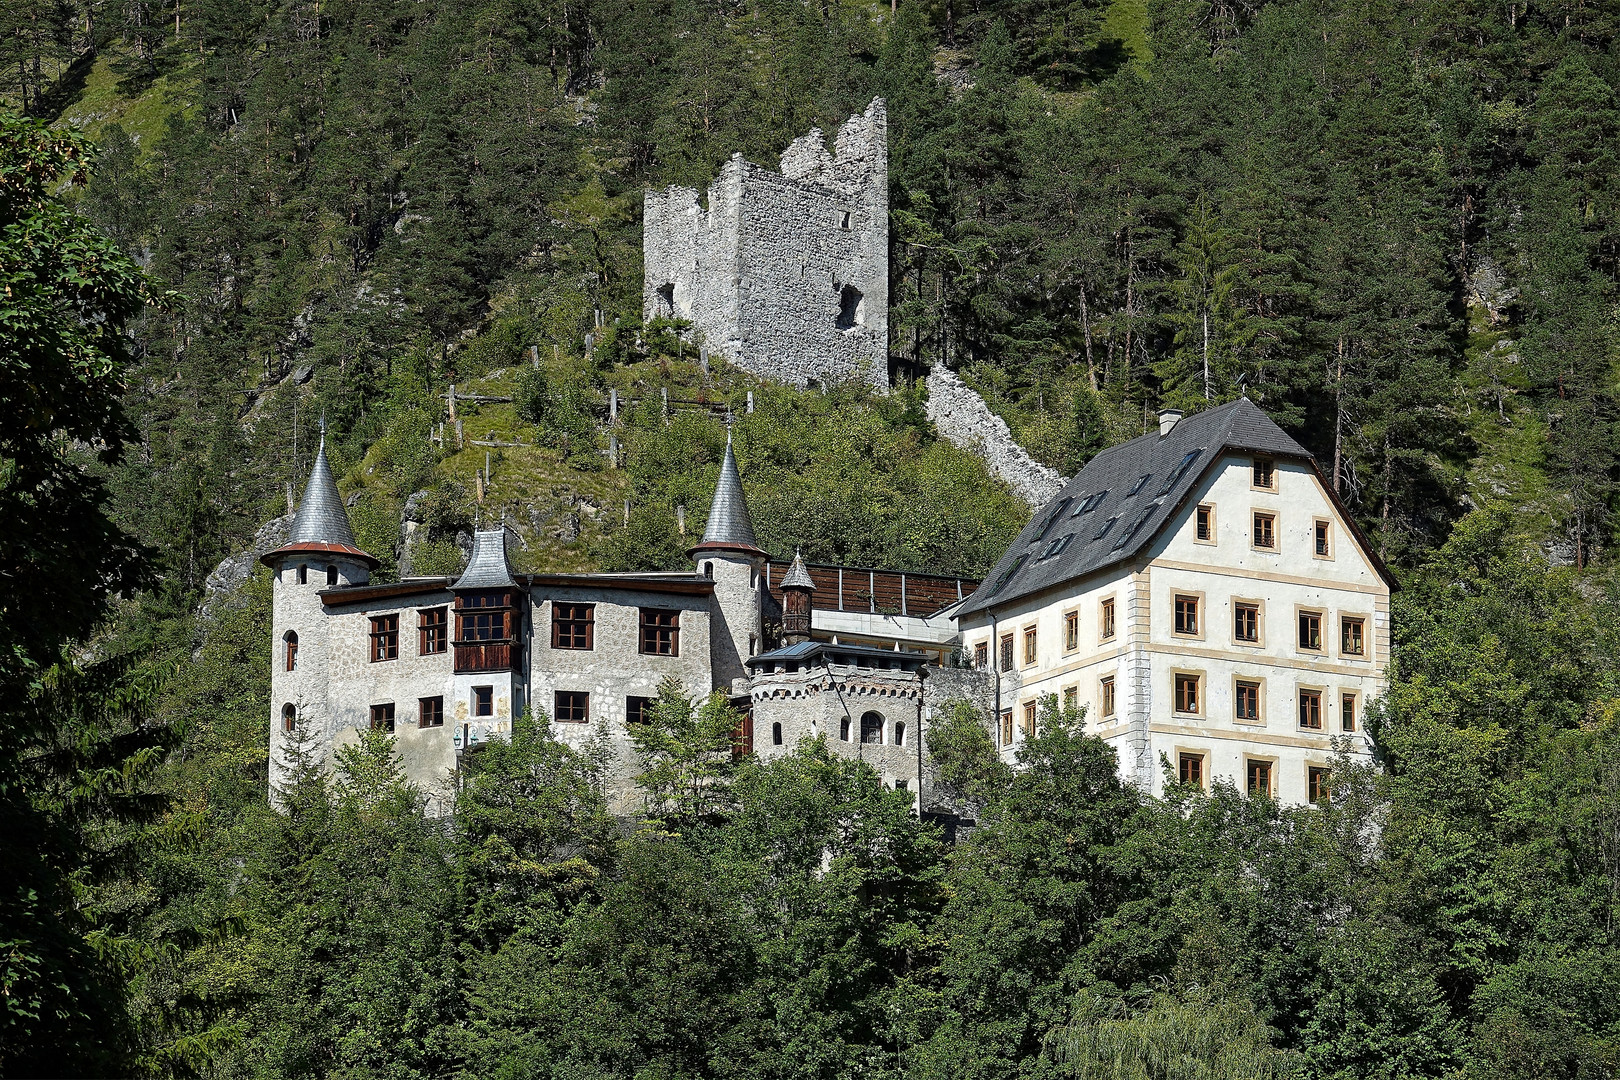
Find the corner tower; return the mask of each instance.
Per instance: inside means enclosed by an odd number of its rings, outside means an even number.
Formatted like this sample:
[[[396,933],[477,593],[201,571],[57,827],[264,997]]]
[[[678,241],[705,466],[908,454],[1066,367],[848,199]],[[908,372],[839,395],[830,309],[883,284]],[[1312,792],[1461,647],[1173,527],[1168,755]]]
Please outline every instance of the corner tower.
[[[741,483],[729,432],[715,492],[703,538],[689,553],[695,560],[697,573],[713,580],[710,646],[713,685],[731,692],[737,680],[746,678],[745,660],[758,651],[762,630],[760,574],[768,555],[758,546]]]

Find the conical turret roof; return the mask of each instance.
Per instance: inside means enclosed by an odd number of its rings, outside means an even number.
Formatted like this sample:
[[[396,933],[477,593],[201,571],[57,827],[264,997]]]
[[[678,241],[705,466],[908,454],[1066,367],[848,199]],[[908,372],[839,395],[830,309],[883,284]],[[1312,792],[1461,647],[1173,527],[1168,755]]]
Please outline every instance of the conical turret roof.
[[[288,540],[283,546],[261,557],[261,561],[272,565],[277,557],[296,552],[321,553],[342,553],[363,559],[375,567],[378,561],[358,547],[324,448],[325,435],[323,427],[322,437],[306,488],[295,517]]]
[[[763,554],[758,544],[744,495],[729,432],[715,492],[703,538],[693,551],[704,550],[731,549]]]
[[[481,589],[514,587],[515,583],[512,578],[506,556],[505,541],[505,528],[494,530],[476,532],[474,538],[474,551],[465,571],[451,588],[457,589]]]
[[[809,591],[814,591],[815,587],[800,554],[796,552],[793,560],[788,570],[781,580],[778,587],[782,589],[797,588]]]

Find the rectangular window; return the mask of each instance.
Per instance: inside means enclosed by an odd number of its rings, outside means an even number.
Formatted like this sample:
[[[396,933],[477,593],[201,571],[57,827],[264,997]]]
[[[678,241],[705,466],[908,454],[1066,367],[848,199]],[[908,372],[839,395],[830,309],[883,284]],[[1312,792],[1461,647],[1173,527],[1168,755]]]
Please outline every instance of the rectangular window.
[[[1250,759],[1247,763],[1246,773],[1247,791],[1249,795],[1264,795],[1268,797],[1272,795],[1272,766],[1270,762]]]
[[[640,652],[644,654],[672,656],[679,656],[679,612],[675,610],[644,608],[640,610]]]
[[[1174,633],[1182,635],[1195,636],[1199,634],[1199,598],[1191,595],[1179,594],[1174,597]]]
[[[1318,519],[1313,522],[1314,554],[1317,558],[1332,558],[1330,522],[1324,519]]]
[[[1358,617],[1341,617],[1341,654],[1348,656],[1360,656],[1365,655],[1365,620]]]
[[[1001,637],[999,644],[999,662],[1001,670],[1007,670],[1013,668],[1013,634],[1006,634]]]
[[[493,698],[493,686],[476,686],[472,688],[473,700],[473,712],[475,716],[484,717],[494,715]]]
[[[1257,489],[1270,491],[1275,489],[1275,473],[1274,464],[1271,460],[1255,458],[1253,462],[1252,471],[1252,486]]]
[[[1260,712],[1261,684],[1255,681],[1239,680],[1235,684],[1235,719],[1245,722],[1260,722]]]
[[[1038,656],[1037,641],[1037,628],[1029,627],[1023,631],[1023,661],[1026,666],[1034,664]]]
[[[1102,716],[1107,717],[1114,716],[1116,709],[1115,678],[1111,676],[1102,679],[1100,683],[1100,711]]]
[[[1201,677],[1195,674],[1177,673],[1174,676],[1174,705],[1176,713],[1195,714],[1200,713],[1201,703],[1200,685]]]
[[[398,657],[398,614],[371,617],[370,622],[371,662],[391,661]]]
[[[1078,697],[1078,687],[1072,686],[1064,689],[1063,694],[1063,707],[1066,711],[1073,710],[1077,710],[1079,706]]]
[[[1252,543],[1255,548],[1270,550],[1276,550],[1276,539],[1275,530],[1276,516],[1270,513],[1254,512],[1253,519]]]
[[[1330,801],[1330,792],[1329,788],[1330,770],[1325,767],[1314,767],[1308,767],[1308,800],[1315,805]]]
[[[1070,652],[1077,651],[1078,644],[1079,612],[1075,611],[1066,613],[1064,617],[1065,637],[1065,650]]]
[[[1013,741],[1013,714],[1012,709],[1003,710],[1000,716],[1000,723],[1001,745],[1006,746],[1011,745]]]
[[[1356,732],[1358,723],[1358,699],[1355,693],[1345,692],[1341,697],[1341,727],[1344,732]]]
[[[1179,778],[1181,783],[1193,785],[1202,788],[1204,784],[1204,755],[1183,753],[1179,757]]]
[[[974,649],[974,667],[979,670],[984,670],[988,669],[988,642],[980,642],[975,644]]]
[[[1234,640],[1251,644],[1259,642],[1259,632],[1260,612],[1259,605],[1254,603],[1236,602],[1234,606]]]
[[[643,724],[650,721],[653,704],[653,699],[643,696],[627,696],[626,701],[626,724]]]
[[[442,696],[419,698],[419,728],[441,727],[444,723],[444,701]]]
[[[1195,513],[1195,540],[1202,543],[1210,543],[1214,542],[1213,509],[1211,505],[1205,504],[1197,507]]]
[[[370,708],[370,725],[372,729],[392,733],[395,729],[395,703],[374,704]]]
[[[418,610],[419,655],[431,655],[447,653],[448,648],[448,613],[445,607]]]
[[[554,719],[562,723],[587,723],[589,718],[589,696],[588,692],[564,691],[555,691],[554,696]]]
[[[1026,739],[1033,738],[1035,734],[1038,706],[1037,702],[1032,701],[1023,704],[1023,734]]]
[[[1299,725],[1301,729],[1318,730],[1322,729],[1322,693],[1317,690],[1299,690]]]
[[[1100,606],[1100,621],[1099,632],[1100,640],[1111,640],[1115,634],[1115,602],[1113,598],[1108,598],[1101,601]]]
[[[1300,650],[1315,651],[1321,651],[1321,627],[1322,617],[1320,612],[1301,611],[1298,615],[1298,646]]]
[[[552,649],[592,650],[594,646],[594,604],[576,603],[563,603],[554,601],[552,605]]]

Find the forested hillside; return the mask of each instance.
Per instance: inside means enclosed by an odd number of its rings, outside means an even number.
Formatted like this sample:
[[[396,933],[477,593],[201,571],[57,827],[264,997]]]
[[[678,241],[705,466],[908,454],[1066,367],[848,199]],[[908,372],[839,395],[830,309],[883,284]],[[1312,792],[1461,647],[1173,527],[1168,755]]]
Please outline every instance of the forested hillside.
[[[336,0],[11,0],[0,13],[0,92],[11,107],[97,148],[8,117],[0,134],[2,417],[0,864],[16,869],[0,910],[0,1070],[9,1075],[672,1077],[1610,1077],[1620,1068],[1620,691],[1613,544],[1616,528],[1617,14],[1587,0],[1357,0],[845,3],[774,0]],[[499,516],[520,529],[528,568],[675,566],[710,493],[729,405],[754,513],[773,551],[911,569],[982,573],[1027,512],[924,420],[920,390],[795,392],[696,359],[680,325],[640,325],[639,192],[669,182],[703,186],[734,151],[769,165],[790,138],[859,110],[878,93],[890,113],[893,355],[908,366],[958,367],[1037,457],[1068,474],[1167,405],[1196,409],[1246,392],[1310,449],[1400,577],[1392,692],[1369,716],[1384,771],[1337,770],[1332,806],[1288,810],[1223,788],[1154,802],[1123,786],[1081,717],[1048,713],[1016,776],[996,767],[971,716],[932,732],[944,783],[984,826],[952,851],[870,772],[811,746],[775,764],[730,760],[728,716],[665,696],[648,753],[650,822],[639,830],[605,818],[591,762],[528,729],[477,759],[453,822],[432,821],[375,738],[325,776],[307,762],[276,813],[266,804],[267,580],[209,594],[208,574],[278,515],[308,467],[323,414],[356,533],[390,573],[453,569],[458,534]],[[661,776],[712,776],[701,805],[664,797]],[[609,391],[630,400],[607,468]],[[451,385],[490,400],[446,409]]]

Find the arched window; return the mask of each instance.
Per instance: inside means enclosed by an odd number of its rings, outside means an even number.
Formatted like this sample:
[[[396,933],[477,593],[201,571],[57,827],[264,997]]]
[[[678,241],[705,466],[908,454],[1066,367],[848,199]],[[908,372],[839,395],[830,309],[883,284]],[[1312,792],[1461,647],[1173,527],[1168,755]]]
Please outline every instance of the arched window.
[[[708,561],[704,563],[704,576],[709,579],[713,579],[714,575],[714,565],[712,561]]]
[[[301,564],[298,568],[298,583],[302,585],[308,583],[308,569],[307,565]]]
[[[296,632],[289,630],[284,636],[285,658],[285,670],[291,672],[297,670],[297,661],[299,642]]]
[[[292,732],[296,730],[297,722],[297,711],[295,706],[291,703],[285,703],[282,709],[282,724],[284,732]]]
[[[863,714],[861,721],[861,743],[882,744],[883,736],[884,719],[881,714],[874,711],[870,711]]]
[[[782,726],[780,722],[773,723],[772,734],[772,745],[779,746],[783,745],[783,735]]]
[[[329,586],[334,586],[338,584],[338,568],[334,565],[328,565],[326,568],[326,584]]]
[[[846,742],[850,741],[851,729],[851,721],[850,717],[846,715],[841,718],[839,739]]]
[[[893,741],[894,745],[901,746],[905,746],[905,734],[906,726],[903,721],[898,721],[894,723],[893,732]]]

